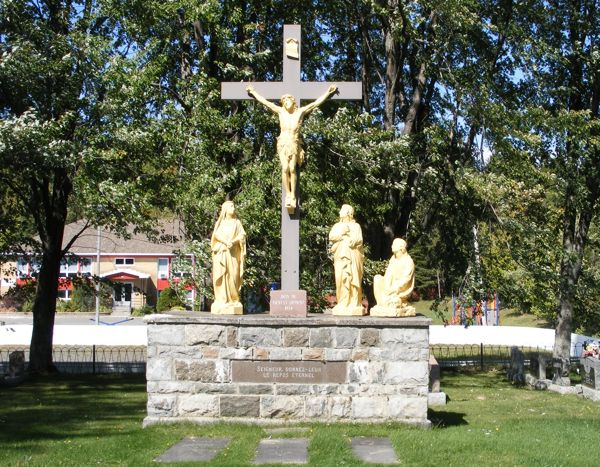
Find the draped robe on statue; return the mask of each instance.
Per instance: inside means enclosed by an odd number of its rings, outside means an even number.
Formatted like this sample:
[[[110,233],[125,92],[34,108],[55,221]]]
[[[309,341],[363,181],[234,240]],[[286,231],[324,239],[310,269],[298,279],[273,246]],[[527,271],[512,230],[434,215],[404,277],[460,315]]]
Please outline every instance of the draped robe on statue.
[[[240,292],[246,252],[245,232],[241,223],[237,218],[219,218],[216,225],[211,238],[211,246],[213,262],[213,278],[214,300],[212,311],[217,312],[218,307],[224,307],[228,305],[240,305]]]
[[[335,275],[337,304],[332,312],[362,308],[362,291],[363,257],[364,259],[362,233],[360,225],[353,220],[348,221],[341,221],[335,224],[330,231],[329,238],[333,245],[331,249],[334,259],[334,267]]]

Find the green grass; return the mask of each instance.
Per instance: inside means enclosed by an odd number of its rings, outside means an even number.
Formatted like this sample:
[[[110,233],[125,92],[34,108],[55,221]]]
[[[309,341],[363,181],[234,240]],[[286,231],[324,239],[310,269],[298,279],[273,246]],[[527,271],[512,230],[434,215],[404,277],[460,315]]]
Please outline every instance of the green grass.
[[[389,436],[403,465],[532,465],[594,465],[600,457],[600,404],[570,396],[516,388],[506,383],[499,371],[482,374],[443,374],[442,387],[451,399],[446,406],[429,412],[434,426],[431,430],[417,429],[398,424],[366,425],[332,424],[304,424],[310,428],[309,434],[293,435],[310,437],[310,464],[317,466],[362,465],[352,455],[348,440],[354,436]],[[266,436],[261,427],[227,424],[200,426],[185,424],[141,428],[146,399],[145,382],[141,379],[105,377],[98,378],[74,378],[58,377],[50,380],[31,382],[12,388],[0,388],[0,465],[56,466],[127,465],[133,466],[154,465],[153,459],[185,436],[230,436],[234,441],[210,465],[249,465],[259,440]]]
[[[538,328],[552,328],[552,325],[546,321],[535,316],[536,315],[521,313],[517,310],[501,308],[500,317],[500,325],[509,326],[540,327]],[[429,300],[421,300],[410,304],[416,308],[417,313],[420,313],[432,319],[433,323],[431,324],[443,324],[442,319],[430,309],[433,301]],[[451,302],[447,304],[443,317],[449,321],[452,317],[452,305]]]

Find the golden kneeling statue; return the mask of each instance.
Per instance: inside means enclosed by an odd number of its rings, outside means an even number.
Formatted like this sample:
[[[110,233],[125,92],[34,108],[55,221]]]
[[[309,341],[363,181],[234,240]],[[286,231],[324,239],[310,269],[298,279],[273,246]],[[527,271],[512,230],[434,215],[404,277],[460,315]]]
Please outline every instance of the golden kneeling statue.
[[[416,312],[414,307],[408,305],[408,300],[414,288],[414,274],[415,268],[413,260],[407,252],[407,244],[403,239],[397,238],[393,241],[392,248],[393,255],[390,259],[384,276],[376,275],[373,284],[375,297],[377,305],[370,310],[370,316],[395,317],[415,316]]]
[[[240,291],[244,268],[244,263],[246,252],[246,234],[240,221],[236,218],[234,203],[227,200],[222,206],[220,215],[215,225],[211,240],[213,267],[212,275],[214,292],[214,301],[211,307],[211,313],[218,314],[243,314],[243,308],[240,302]]]

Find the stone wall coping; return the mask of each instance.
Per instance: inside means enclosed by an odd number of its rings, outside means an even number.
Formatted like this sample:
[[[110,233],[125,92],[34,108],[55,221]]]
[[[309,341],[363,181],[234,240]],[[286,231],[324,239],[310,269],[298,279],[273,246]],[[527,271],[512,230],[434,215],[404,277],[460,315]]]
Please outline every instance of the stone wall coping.
[[[272,317],[266,313],[242,315],[218,315],[207,312],[171,312],[173,313],[154,314],[145,316],[144,321],[148,324],[213,324],[244,326],[302,327],[370,327],[393,328],[428,328],[432,320],[422,315],[412,317],[388,318],[365,316],[334,316],[330,314],[311,314],[306,317]]]

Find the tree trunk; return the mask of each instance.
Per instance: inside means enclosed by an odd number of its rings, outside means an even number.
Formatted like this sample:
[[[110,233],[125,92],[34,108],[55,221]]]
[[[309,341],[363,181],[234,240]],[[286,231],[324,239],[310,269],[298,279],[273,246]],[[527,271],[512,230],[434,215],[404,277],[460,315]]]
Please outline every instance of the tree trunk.
[[[49,251],[44,251],[38,278],[37,286],[33,309],[33,326],[30,350],[29,373],[34,374],[45,374],[57,372],[52,360],[53,328],[55,319],[56,303],[58,292],[58,281],[60,268],[61,252],[59,243],[57,248],[53,248]]]

